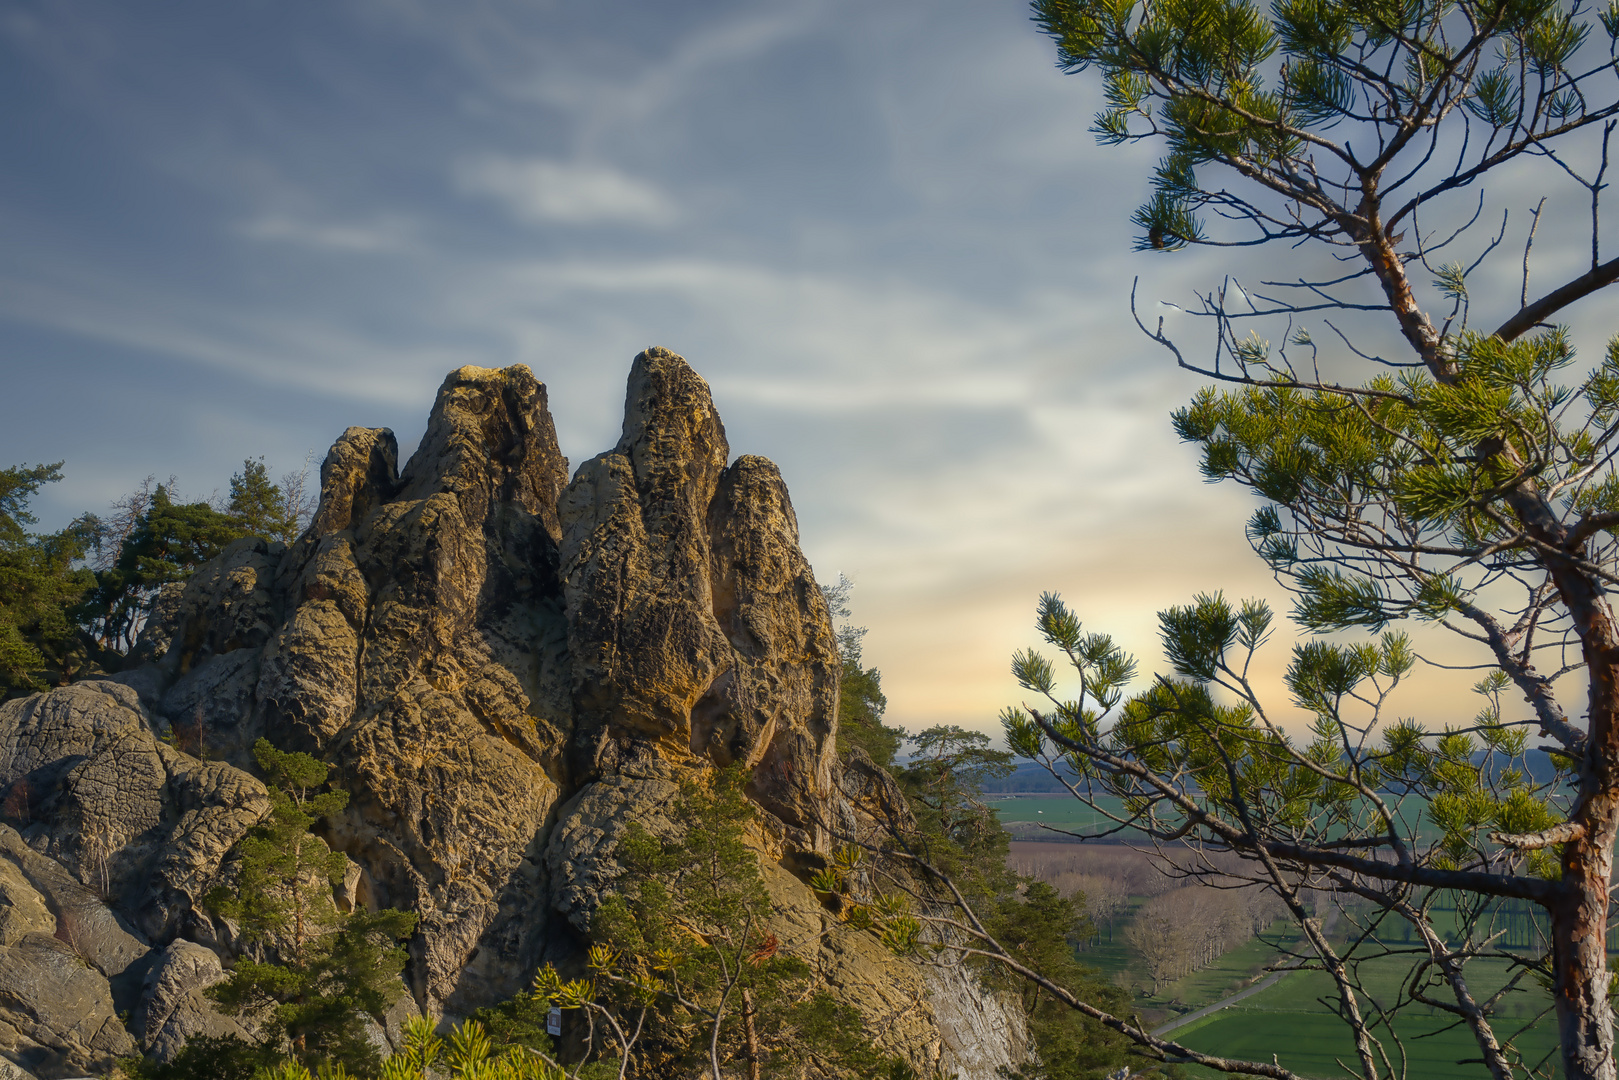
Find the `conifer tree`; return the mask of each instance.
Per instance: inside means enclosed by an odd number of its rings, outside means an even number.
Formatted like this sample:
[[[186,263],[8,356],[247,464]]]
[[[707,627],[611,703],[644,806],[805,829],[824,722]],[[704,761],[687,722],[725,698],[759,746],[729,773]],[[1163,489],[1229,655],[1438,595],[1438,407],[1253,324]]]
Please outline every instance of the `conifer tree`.
[[[70,679],[86,660],[86,644],[66,613],[94,583],[90,573],[76,565],[86,553],[91,531],[85,518],[59,533],[38,536],[27,529],[38,522],[27,506],[42,485],[61,479],[61,463],[0,470],[0,699],[18,694],[35,692]]]
[[[1581,372],[1563,318],[1619,278],[1619,259],[1603,257],[1602,201],[1619,114],[1619,5],[1547,0],[1123,0],[1034,0],[1033,11],[1065,71],[1096,73],[1107,101],[1093,128],[1102,144],[1156,143],[1164,153],[1135,219],[1141,251],[1272,244],[1334,257],[1330,274],[1272,261],[1271,279],[1212,287],[1192,308],[1211,331],[1209,362],[1198,361],[1158,323],[1137,325],[1178,364],[1214,382],[1173,417],[1178,434],[1201,449],[1204,478],[1243,485],[1259,502],[1247,539],[1295,601],[1286,691],[1314,720],[1308,733],[1289,732],[1249,665],[1279,629],[1270,607],[1209,592],[1159,614],[1167,670],[1130,695],[1135,661],[1050,593],[1038,603],[1037,630],[1062,661],[1020,651],[1013,670],[1030,697],[1004,714],[1010,746],[1046,765],[1117,827],[1242,858],[1247,882],[1271,889],[1292,911],[1355,1042],[1351,1071],[1367,1080],[1402,1075],[1396,1013],[1415,1002],[1445,1011],[1473,1036],[1482,1071],[1499,1080],[1527,1074],[1499,996],[1480,998],[1466,971],[1492,946],[1495,915],[1507,902],[1535,904],[1552,928],[1550,951],[1522,961],[1511,990],[1543,980],[1549,988],[1570,1080],[1618,1078],[1607,942],[1619,810],[1619,634],[1611,593],[1619,579],[1618,340]],[[1451,639],[1480,671],[1478,712],[1411,718],[1399,711],[1397,687],[1420,672],[1424,639],[1398,628],[1409,619]],[[1420,942],[1409,996],[1385,1003],[1358,979],[1359,959],[1405,930]],[[1282,1063],[1217,1060],[1109,1016],[1148,1050],[1244,1074],[1289,1077]],[[1578,267],[1553,259],[1559,278],[1531,285],[1547,229],[1583,233]],[[1347,941],[1329,940],[1314,915],[1318,895],[1371,906]],[[1397,350],[1356,343],[1373,319],[1398,334]],[[1432,916],[1440,895],[1461,908],[1454,934]],[[1512,267],[1481,269],[1512,234]],[[1533,734],[1557,770],[1535,769]],[[1504,206],[1497,185],[1506,166],[1515,178]]]
[[[289,1040],[294,1058],[311,1066],[332,1061],[368,1075],[378,1067],[377,1051],[363,1036],[362,1014],[380,1018],[403,990],[397,979],[407,956],[396,944],[414,930],[416,915],[394,910],[339,912],[332,899],[332,886],[340,882],[347,862],[310,831],[319,820],[339,813],[348,803],[346,791],[320,789],[327,781],[328,767],[307,754],[282,752],[261,738],[254,746],[254,757],[267,776],[273,806],[267,819],[240,842],[236,881],[209,894],[210,907],[238,924],[243,938],[258,955],[237,960],[226,979],[208,992],[229,1013],[269,1010],[268,1038]]]
[[[299,510],[282,486],[271,481],[263,458],[244,460],[242,471],[232,476],[227,511],[245,534],[290,543],[296,539],[302,527]]]
[[[117,561],[107,569],[95,572],[96,586],[72,614],[93,631],[104,647],[123,653],[133,646],[145,619],[148,606],[163,585],[187,580],[196,569],[222,552],[229,543],[246,535],[240,521],[203,502],[176,504],[167,485],[158,485],[146,510],[120,544]]]
[[[838,740],[840,753],[854,746],[862,750],[879,766],[887,767],[892,764],[904,738],[903,730],[885,724],[882,718],[888,702],[881,689],[881,673],[877,668],[864,666],[863,642],[868,629],[851,624],[849,603],[854,583],[841,574],[838,583],[821,588],[833,619],[841,663]]]
[[[632,822],[617,852],[627,871],[591,920],[590,979],[565,981],[549,966],[535,980],[534,1001],[583,1011],[603,1054],[618,1058],[621,1074],[645,1079],[699,1074],[711,1078],[807,1077],[816,1080],[882,1078],[903,1074],[903,1063],[877,1050],[859,1012],[832,999],[798,953],[819,948],[818,941],[783,941],[771,929],[772,906],[748,832],[757,814],[745,794],[748,770],[736,765],[686,780],[670,810],[671,833],[663,838]]]

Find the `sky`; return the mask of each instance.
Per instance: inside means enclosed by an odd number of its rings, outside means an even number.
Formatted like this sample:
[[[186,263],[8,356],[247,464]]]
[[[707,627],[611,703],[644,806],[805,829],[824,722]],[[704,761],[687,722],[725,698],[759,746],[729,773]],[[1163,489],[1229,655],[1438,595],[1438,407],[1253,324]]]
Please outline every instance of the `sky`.
[[[1094,80],[1063,75],[1020,0],[594,3],[535,0],[325,0],[317,4],[12,0],[0,19],[0,464],[64,461],[65,478],[37,500],[43,528],[105,506],[152,473],[199,497],[223,489],[244,458],[263,456],[276,474],[319,459],[346,426],[390,426],[408,455],[446,371],[527,363],[547,385],[563,451],[577,464],[616,443],[630,359],[650,344],[681,352],[710,383],[733,449],[774,459],[791,489],[806,552],[822,581],[852,578],[854,621],[868,628],[864,659],[882,670],[890,721],[912,728],[950,722],[994,732],[999,708],[1023,697],[1007,672],[1012,650],[1034,644],[1033,607],[1042,590],[1060,591],[1090,628],[1110,631],[1154,668],[1154,612],[1205,589],[1284,600],[1242,540],[1250,499],[1232,485],[1205,485],[1167,418],[1200,384],[1137,330],[1128,313],[1133,278],[1144,312],[1203,349],[1207,334],[1176,311],[1230,270],[1266,270],[1276,254],[1133,254],[1129,214],[1144,196],[1156,148],[1101,149],[1087,130],[1100,101]],[[1451,718],[1456,679],[1432,678],[1411,709]],[[1569,244],[1549,229],[1536,257],[1556,262]]]

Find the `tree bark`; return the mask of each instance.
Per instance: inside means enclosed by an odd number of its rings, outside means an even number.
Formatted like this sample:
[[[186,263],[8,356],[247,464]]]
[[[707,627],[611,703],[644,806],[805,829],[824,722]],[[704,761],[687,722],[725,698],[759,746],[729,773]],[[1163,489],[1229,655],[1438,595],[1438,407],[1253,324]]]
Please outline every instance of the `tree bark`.
[[[744,1029],[748,1064],[748,1080],[760,1080],[761,1071],[760,1050],[755,1024],[755,1004],[750,990],[742,989]]]
[[[1608,995],[1610,980],[1606,944],[1614,845],[1619,836],[1619,694],[1619,649],[1615,645],[1612,624],[1604,609],[1583,634],[1590,675],[1590,724],[1586,752],[1581,764],[1575,820],[1584,826],[1584,834],[1566,843],[1562,855],[1562,886],[1550,909],[1553,936],[1554,1000],[1563,1050],[1565,1074],[1570,1080],[1619,1080],[1615,1059],[1614,1016]]]

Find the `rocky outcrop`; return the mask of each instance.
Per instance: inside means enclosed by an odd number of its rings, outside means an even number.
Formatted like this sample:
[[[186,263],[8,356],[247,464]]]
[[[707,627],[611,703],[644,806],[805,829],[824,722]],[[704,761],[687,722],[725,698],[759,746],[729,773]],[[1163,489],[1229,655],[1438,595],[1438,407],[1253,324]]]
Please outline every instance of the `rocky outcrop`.
[[[815,847],[816,807],[829,800],[839,665],[826,604],[798,545],[796,519],[777,469],[763,458],[745,457],[726,468],[730,448],[705,384],[680,357],[656,348],[638,356],[631,371],[623,435],[616,449],[583,464],[561,499],[562,567],[578,720],[574,735],[575,772],[583,778],[617,770],[639,753],[705,758],[721,766],[742,761],[754,772],[754,795],[801,843]]]
[[[146,1054],[161,1062],[171,1061],[188,1039],[198,1036],[250,1038],[250,1032],[235,1019],[221,1015],[203,993],[225,978],[225,971],[218,955],[210,949],[183,939],[175,939],[160,953],[146,975],[139,1012],[134,1021],[134,1033]]]
[[[267,809],[250,753],[256,738],[321,756],[352,797],[346,812],[323,825],[327,842],[352,860],[340,904],[411,908],[421,919],[411,946],[409,1010],[387,1020],[394,1035],[407,1012],[458,1015],[521,990],[542,958],[567,958],[618,872],[614,850],[627,822],[657,823],[682,774],[740,762],[766,828],[760,840],[782,924],[835,991],[869,1014],[888,1046],[923,1064],[963,1065],[986,1080],[1023,1042],[1007,1025],[979,1024],[977,1037],[1008,1048],[985,1058],[947,1036],[974,991],[890,956],[869,935],[828,933],[833,918],[793,873],[827,850],[826,826],[903,807],[882,770],[858,768],[841,782],[834,755],[839,662],[826,604],[802,553],[788,491],[774,464],[731,451],[705,382],[676,354],[650,348],[632,363],[621,439],[568,477],[541,385],[527,368],[461,368],[444,380],[421,442],[401,471],[391,431],[350,427],[322,464],[320,508],[296,544],[239,540],[184,585],[160,594],[125,673],[0,706],[0,832],[0,964],[33,965],[28,999],[0,991],[0,1057],[52,1076],[140,1047],[167,1058],[190,1036],[239,1030],[201,995],[231,955],[233,932],[201,903],[229,849]]]

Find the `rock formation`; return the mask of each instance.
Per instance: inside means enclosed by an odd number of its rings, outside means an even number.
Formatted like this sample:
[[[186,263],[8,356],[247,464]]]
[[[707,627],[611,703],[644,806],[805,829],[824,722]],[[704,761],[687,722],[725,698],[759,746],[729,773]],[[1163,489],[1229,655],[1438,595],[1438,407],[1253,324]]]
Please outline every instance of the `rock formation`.
[[[391,431],[349,428],[322,464],[320,509],[294,545],[244,539],[156,602],[126,672],[0,705],[0,1058],[45,1079],[97,1068],[140,1047],[167,1058],[190,1036],[234,1031],[201,994],[232,954],[232,930],[200,903],[227,853],[268,807],[248,751],[257,737],[325,759],[352,801],[325,837],[353,862],[345,902],[412,909],[421,916],[407,971],[412,1005],[433,1016],[458,1016],[519,991],[542,960],[567,960],[617,871],[613,848],[627,821],[656,819],[683,771],[744,762],[766,827],[764,862],[785,940],[801,940],[835,993],[864,1010],[890,1049],[985,1080],[1024,1052],[1016,1011],[983,994],[967,975],[917,967],[888,955],[869,934],[825,932],[834,920],[793,872],[826,850],[822,823],[893,803],[879,770],[857,765],[844,785],[834,751],[839,660],[826,605],[801,550],[786,486],[770,461],[731,453],[706,385],[680,356],[652,348],[633,361],[620,442],[567,476],[542,386],[525,367],[456,370],[443,383],[421,443],[401,472]]]

